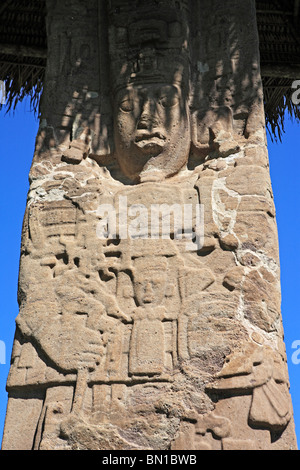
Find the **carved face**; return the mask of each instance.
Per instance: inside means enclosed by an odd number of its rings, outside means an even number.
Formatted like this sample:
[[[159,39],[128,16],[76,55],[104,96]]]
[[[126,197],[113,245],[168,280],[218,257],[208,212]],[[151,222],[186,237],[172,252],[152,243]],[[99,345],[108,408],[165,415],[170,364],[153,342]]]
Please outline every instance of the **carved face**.
[[[137,301],[140,306],[148,304],[161,305],[165,295],[166,283],[166,277],[159,272],[155,270],[153,271],[149,270],[148,272],[140,272],[134,282],[134,288]]]
[[[114,133],[115,137],[116,156],[123,173],[131,179],[138,181],[158,181],[175,174],[187,163],[190,147],[190,128],[188,106],[180,88],[176,85],[162,84],[148,84],[144,86],[140,85],[130,86],[120,91],[116,98],[115,121]]]

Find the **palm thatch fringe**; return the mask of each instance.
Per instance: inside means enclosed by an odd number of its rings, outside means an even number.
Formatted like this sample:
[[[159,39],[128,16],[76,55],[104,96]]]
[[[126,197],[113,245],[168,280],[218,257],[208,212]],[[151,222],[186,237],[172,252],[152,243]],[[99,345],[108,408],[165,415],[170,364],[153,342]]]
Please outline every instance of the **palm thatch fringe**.
[[[4,81],[6,86],[6,105],[3,106],[7,112],[15,109],[19,101],[23,100],[25,96],[29,95],[32,103],[32,108],[37,112],[45,74],[46,60],[45,54],[40,53],[47,50],[46,24],[45,20],[46,16],[46,4],[45,0],[2,0],[0,7],[0,80]]]
[[[286,119],[289,118],[293,121],[297,121],[300,122],[300,105],[293,102],[292,95],[295,91],[292,87],[293,80],[284,78],[263,77],[265,110],[266,118],[266,127],[272,141],[278,142],[278,139],[281,143],[283,135],[285,132],[285,127]]]
[[[31,107],[35,113],[38,113],[40,97],[42,91],[45,72],[45,65],[40,63],[33,63],[33,61],[26,63],[25,58],[23,62],[15,62],[12,57],[6,56],[4,58],[0,57],[0,78],[5,82],[6,96],[5,105],[0,106],[0,108],[5,108],[6,112],[14,111],[19,103],[26,97],[29,96],[30,98]],[[40,62],[38,59],[36,62]]]

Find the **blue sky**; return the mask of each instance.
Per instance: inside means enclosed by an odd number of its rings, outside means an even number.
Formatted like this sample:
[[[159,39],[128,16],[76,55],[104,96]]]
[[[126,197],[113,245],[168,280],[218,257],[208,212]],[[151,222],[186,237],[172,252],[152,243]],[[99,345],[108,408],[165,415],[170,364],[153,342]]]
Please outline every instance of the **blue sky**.
[[[2,439],[7,400],[5,388],[15,329],[15,319],[18,313],[17,296],[17,289],[21,232],[28,188],[28,177],[34,149],[34,144],[38,126],[38,122],[30,111],[29,102],[22,102],[17,108],[15,114],[5,115],[4,110],[0,111],[0,149],[1,161],[0,184],[0,218],[1,222],[0,243],[2,266],[0,272],[0,346],[5,344],[5,362],[0,348],[0,443]],[[300,251],[297,237],[300,233],[300,220],[298,212],[300,200],[299,184],[300,162],[300,125],[287,120],[283,142],[276,144],[269,141],[269,152],[271,176],[276,208],[280,247],[282,294],[282,314],[285,334],[285,338],[295,422],[299,445],[300,445],[300,302]]]

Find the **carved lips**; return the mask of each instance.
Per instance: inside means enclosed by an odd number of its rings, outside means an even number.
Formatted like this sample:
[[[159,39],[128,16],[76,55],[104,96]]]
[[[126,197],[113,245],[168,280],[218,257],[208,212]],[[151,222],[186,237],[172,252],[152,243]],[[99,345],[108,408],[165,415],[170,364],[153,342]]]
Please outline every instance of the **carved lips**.
[[[156,147],[160,152],[164,146],[166,141],[166,137],[159,131],[151,132],[145,132],[145,129],[141,132],[138,131],[137,137],[136,135],[135,140],[135,145],[141,149],[154,151]]]

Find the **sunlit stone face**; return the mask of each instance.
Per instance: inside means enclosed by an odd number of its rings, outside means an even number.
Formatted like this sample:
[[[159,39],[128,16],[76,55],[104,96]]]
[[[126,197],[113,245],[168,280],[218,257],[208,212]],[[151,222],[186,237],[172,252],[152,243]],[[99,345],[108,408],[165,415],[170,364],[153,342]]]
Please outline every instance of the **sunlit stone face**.
[[[115,138],[116,156],[121,169],[126,176],[135,181],[158,181],[175,174],[187,163],[190,147],[190,128],[188,106],[179,86],[161,83],[129,86],[119,91],[115,101],[115,125],[114,132]]]
[[[149,270],[148,272],[139,273],[135,280],[134,286],[136,298],[140,306],[144,306],[148,304],[157,305],[161,305],[163,301],[165,294],[166,281],[166,277],[160,273],[156,271]]]

